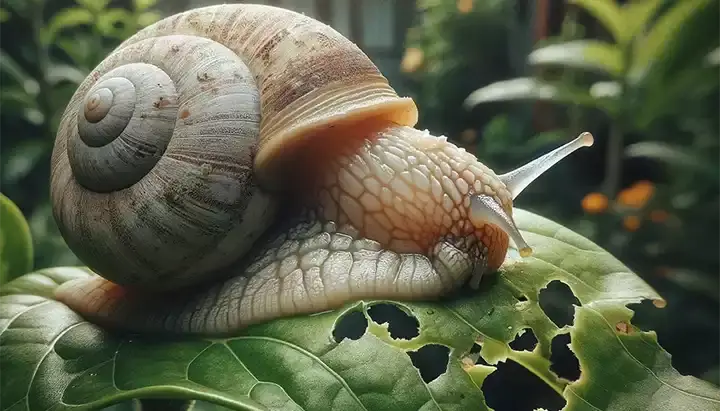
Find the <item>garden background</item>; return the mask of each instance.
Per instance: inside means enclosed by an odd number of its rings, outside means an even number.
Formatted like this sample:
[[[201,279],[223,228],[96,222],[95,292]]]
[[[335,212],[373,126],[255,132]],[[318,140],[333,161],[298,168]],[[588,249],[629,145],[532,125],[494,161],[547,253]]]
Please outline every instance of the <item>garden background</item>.
[[[719,271],[720,183],[719,26],[720,2],[715,0],[644,1],[574,0],[484,0],[309,1],[264,1],[305,12],[336,27],[366,51],[401,94],[412,96],[420,107],[420,127],[449,136],[498,172],[514,168],[588,130],[595,136],[595,145],[571,156],[528,188],[515,205],[552,219],[593,240],[628,265],[668,301],[661,310],[649,303],[637,308],[634,324],[657,331],[660,344],[670,353],[676,370],[720,385],[720,311]],[[1,191],[17,205],[28,220],[34,243],[33,268],[79,264],[60,236],[51,215],[49,200],[49,160],[58,121],[72,93],[93,67],[127,36],[166,15],[213,2],[137,0],[0,0],[0,81]],[[486,391],[489,405],[501,409],[530,406],[515,394],[521,390],[549,399],[554,394],[523,368],[508,361],[490,377],[495,390]],[[541,302],[572,319],[572,293],[559,281],[547,289]],[[571,377],[575,365],[570,357],[557,361]]]

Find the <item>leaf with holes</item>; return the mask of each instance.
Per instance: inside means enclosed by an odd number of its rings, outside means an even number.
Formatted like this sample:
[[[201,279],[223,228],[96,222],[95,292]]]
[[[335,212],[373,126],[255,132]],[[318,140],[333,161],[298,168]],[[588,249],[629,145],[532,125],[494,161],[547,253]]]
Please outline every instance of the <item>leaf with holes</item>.
[[[500,272],[485,276],[479,292],[466,291],[440,302],[359,301],[337,310],[314,315],[282,319],[251,327],[231,339],[189,338],[163,341],[134,335],[118,336],[87,322],[50,296],[59,283],[90,274],[82,268],[45,269],[16,279],[0,291],[0,366],[9,377],[0,381],[0,401],[6,409],[94,409],[131,398],[154,397],[194,398],[234,409],[381,410],[488,410],[482,390],[485,381],[500,361],[513,360],[533,372],[567,400],[567,409],[624,410],[652,404],[651,409],[668,409],[663,406],[685,404],[702,410],[718,406],[719,391],[694,378],[680,376],[670,365],[669,355],[658,345],[653,334],[635,331],[630,322],[632,311],[625,306],[648,298],[663,307],[663,299],[624,265],[590,241],[549,220],[521,210],[514,211],[519,226],[536,253],[530,258],[520,259],[512,248]],[[541,295],[551,282],[566,284],[577,299],[574,324],[558,326],[541,306]],[[582,367],[581,377],[573,383],[561,378],[551,370],[551,343],[554,337],[570,334],[571,347]],[[532,351],[518,351],[510,346],[517,335],[529,329],[538,341]],[[401,318],[402,331],[391,317]],[[431,367],[426,366],[429,358],[435,358]]]

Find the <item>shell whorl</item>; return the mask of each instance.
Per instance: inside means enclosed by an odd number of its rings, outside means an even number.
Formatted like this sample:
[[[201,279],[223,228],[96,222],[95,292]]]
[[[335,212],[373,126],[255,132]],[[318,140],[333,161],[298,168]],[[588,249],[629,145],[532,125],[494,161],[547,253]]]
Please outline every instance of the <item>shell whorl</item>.
[[[51,175],[51,195],[54,216],[68,245],[89,267],[115,283],[150,289],[176,288],[207,279],[240,258],[271,223],[278,205],[266,189],[282,188],[282,172],[295,148],[326,128],[348,126],[373,117],[413,126],[418,116],[412,100],[398,97],[371,61],[357,47],[328,26],[294,12],[268,6],[224,5],[197,9],[166,18],[125,41],[94,70],[79,87],[62,117],[53,153]]]

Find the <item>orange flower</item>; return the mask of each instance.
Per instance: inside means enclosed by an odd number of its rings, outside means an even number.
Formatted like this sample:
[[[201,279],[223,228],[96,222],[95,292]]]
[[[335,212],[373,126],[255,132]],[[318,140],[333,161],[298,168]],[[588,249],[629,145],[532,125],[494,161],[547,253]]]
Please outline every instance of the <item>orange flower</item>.
[[[666,221],[669,217],[669,213],[663,210],[653,210],[650,214],[650,220],[655,223],[662,223]]]
[[[467,13],[471,12],[473,8],[473,0],[458,0],[457,3],[457,8],[459,12],[464,14]]]
[[[405,54],[401,63],[401,68],[403,72],[410,73],[414,72],[421,67],[424,59],[424,54],[422,50],[417,48],[408,48],[405,53]]]
[[[643,180],[635,183],[630,187],[620,192],[617,198],[618,202],[626,206],[634,208],[642,208],[652,196],[654,194],[655,188],[651,182]]]
[[[623,225],[627,231],[629,231],[633,232],[638,230],[641,224],[639,217],[635,216],[628,216],[623,219]]]
[[[605,211],[608,206],[608,201],[607,197],[603,194],[599,193],[589,193],[583,198],[582,202],[582,206],[584,210],[588,213],[593,214],[601,213]]]

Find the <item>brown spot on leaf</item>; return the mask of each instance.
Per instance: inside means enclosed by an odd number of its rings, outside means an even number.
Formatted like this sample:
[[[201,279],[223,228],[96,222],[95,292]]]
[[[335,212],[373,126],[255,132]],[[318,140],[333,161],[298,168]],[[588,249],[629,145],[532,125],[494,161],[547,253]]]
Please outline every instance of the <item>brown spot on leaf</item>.
[[[475,361],[471,358],[469,357],[465,357],[461,359],[461,363],[462,367],[465,371],[467,371],[471,369],[475,366]]]
[[[189,110],[187,109],[185,109],[181,112],[180,117],[182,119],[183,119],[187,118],[190,114]]]
[[[616,329],[619,333],[628,334],[630,333],[630,325],[626,322],[621,322],[618,322],[615,327]]]

